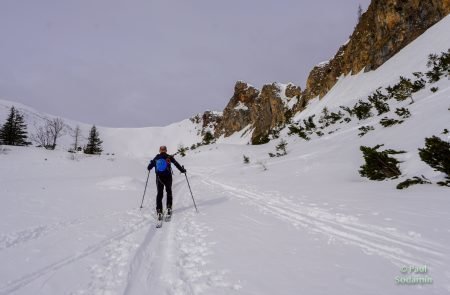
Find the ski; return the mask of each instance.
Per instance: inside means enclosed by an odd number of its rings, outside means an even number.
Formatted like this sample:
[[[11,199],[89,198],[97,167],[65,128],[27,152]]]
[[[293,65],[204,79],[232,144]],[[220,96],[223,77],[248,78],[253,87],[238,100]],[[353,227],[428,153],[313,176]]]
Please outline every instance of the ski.
[[[167,209],[164,220],[167,222],[170,222],[172,214],[172,210],[171,209]]]
[[[156,228],[161,228],[163,223],[163,216],[162,214],[158,214],[158,216],[156,222]]]

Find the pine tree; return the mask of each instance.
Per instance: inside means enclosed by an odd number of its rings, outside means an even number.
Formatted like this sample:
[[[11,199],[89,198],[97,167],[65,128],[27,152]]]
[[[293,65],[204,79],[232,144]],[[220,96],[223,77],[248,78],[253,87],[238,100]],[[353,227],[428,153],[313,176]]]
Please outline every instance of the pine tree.
[[[214,137],[212,133],[209,131],[208,131],[204,134],[203,139],[203,144],[207,145],[213,142],[214,141]]]
[[[0,142],[1,144],[17,146],[23,146],[31,144],[25,140],[27,140],[27,127],[24,121],[23,115],[13,107],[10,109],[10,113],[5,123],[0,130]]]
[[[439,182],[438,184],[443,185],[450,186],[450,143],[443,140],[436,136],[432,136],[431,138],[425,138],[425,147],[420,149],[419,150],[419,155],[422,161],[426,163],[437,171],[441,172],[446,174],[447,181],[443,182]]]
[[[359,4],[358,7],[358,22],[360,22],[363,14],[363,10],[361,4]]]
[[[361,146],[360,149],[363,153],[365,164],[361,166],[359,172],[361,176],[369,178],[371,180],[383,180],[387,178],[395,178],[401,175],[401,171],[399,170],[398,165],[400,162],[396,159],[389,156],[389,155],[394,154],[404,153],[404,151],[396,151],[391,149],[382,151],[381,152],[377,151],[383,144],[372,147]]]
[[[269,154],[270,157],[279,157],[287,155],[287,151],[286,148],[288,144],[284,139],[281,139],[280,143],[276,146],[276,154],[270,153]]]
[[[84,153],[89,154],[100,154],[103,150],[101,144],[104,143],[100,140],[98,131],[97,131],[95,124],[91,129],[89,135],[88,142],[84,150]]]

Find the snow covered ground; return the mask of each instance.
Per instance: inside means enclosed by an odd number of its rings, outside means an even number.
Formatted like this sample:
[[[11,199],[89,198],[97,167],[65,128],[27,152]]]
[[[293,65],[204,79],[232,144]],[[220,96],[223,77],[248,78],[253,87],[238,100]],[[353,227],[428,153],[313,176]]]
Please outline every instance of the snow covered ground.
[[[175,171],[174,180],[174,217],[160,229],[154,227],[155,178],[152,171],[143,210],[139,208],[147,174],[146,165],[160,144],[168,144],[170,153],[180,143],[187,145],[198,141],[194,125],[187,121],[160,128],[125,129],[100,129],[107,150],[117,154],[98,156],[72,155],[63,150],[51,151],[29,147],[8,147],[0,153],[0,294],[326,294],[450,294],[450,214],[449,189],[435,185],[417,185],[404,190],[396,190],[394,185],[408,177],[424,174],[432,181],[443,180],[443,175],[434,171],[418,159],[417,148],[424,146],[424,138],[441,133],[444,128],[449,129],[450,81],[443,80],[435,84],[440,88],[435,94],[427,88],[415,94],[415,103],[407,106],[407,102],[397,104],[409,108],[412,116],[402,124],[387,128],[379,126],[380,117],[372,117],[363,122],[338,125],[326,130],[336,132],[306,141],[294,136],[288,138],[288,156],[268,158],[278,141],[260,146],[245,145],[239,135],[189,152],[186,157],[177,159],[186,166],[200,213],[196,215],[184,176]],[[351,105],[377,88],[395,82],[399,75],[423,70],[427,54],[450,49],[450,18],[447,17],[375,72],[342,78],[334,89],[322,101],[313,101],[307,111],[299,115],[298,120],[320,112],[324,106]],[[375,182],[359,177],[358,170],[363,161],[359,145],[373,146],[380,143],[408,153],[398,156],[403,177],[393,181]],[[419,286],[397,285],[395,278],[403,275],[402,267],[427,266],[427,276],[433,279],[433,284]],[[363,137],[357,135],[361,125],[372,125],[376,128]],[[243,154],[250,156],[250,164],[243,164]],[[29,109],[31,118],[38,112]]]

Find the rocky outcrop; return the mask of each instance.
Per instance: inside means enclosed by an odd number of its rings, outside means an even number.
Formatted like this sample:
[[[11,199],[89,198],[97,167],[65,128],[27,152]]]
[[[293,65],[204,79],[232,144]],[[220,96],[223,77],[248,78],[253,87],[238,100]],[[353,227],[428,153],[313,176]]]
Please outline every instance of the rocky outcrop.
[[[313,68],[309,75],[303,97],[307,100],[317,96],[322,97],[331,89],[342,74],[356,74],[362,70],[369,71],[377,68],[420,35],[431,26],[450,13],[450,0],[373,0],[368,9],[362,16],[349,40],[345,45],[341,46],[336,54],[332,59]]]
[[[261,91],[260,91],[244,82],[238,81],[235,86],[234,94],[230,101],[224,110],[220,123],[218,123],[214,134],[216,138],[223,135],[227,137],[236,132],[250,125],[253,130],[252,137],[252,143],[256,144],[266,142],[271,131],[284,124],[288,121],[292,114],[292,109],[296,104],[301,93],[301,88],[292,84],[284,85],[276,83],[264,85]]]
[[[306,107],[308,100],[317,96],[322,97],[334,86],[338,78],[342,75],[355,74],[363,70],[368,71],[376,69],[431,26],[450,13],[450,0],[372,0],[368,9],[362,16],[348,42],[341,46],[333,58],[314,67],[310,73],[304,91],[292,84],[284,85],[276,83],[265,85],[260,91],[244,82],[240,81],[236,83],[233,96],[223,112],[223,116],[214,116],[206,115],[202,122],[209,122],[206,126],[214,126],[214,136],[217,138],[223,135],[228,137],[250,125],[253,131],[252,136],[252,143],[255,144],[267,142],[273,134],[287,123],[292,115]]]
[[[252,123],[251,116],[251,109],[260,92],[252,86],[239,80],[235,85],[234,94],[223,112],[223,115],[219,124],[218,124],[214,134],[216,138],[222,135],[226,137],[236,132],[241,130]]]

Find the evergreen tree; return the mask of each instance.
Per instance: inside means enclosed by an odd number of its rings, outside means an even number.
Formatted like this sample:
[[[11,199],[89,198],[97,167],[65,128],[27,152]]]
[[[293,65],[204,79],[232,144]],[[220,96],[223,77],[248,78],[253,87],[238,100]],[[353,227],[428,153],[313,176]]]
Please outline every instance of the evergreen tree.
[[[357,104],[354,105],[352,112],[359,120],[363,120],[368,118],[372,116],[371,110],[373,106],[370,103],[359,100]]]
[[[371,180],[383,180],[387,178],[395,178],[401,175],[398,165],[400,162],[396,159],[389,156],[389,155],[394,154],[404,153],[404,151],[387,150],[381,151],[377,151],[382,145],[378,145],[372,148],[364,146],[361,146],[360,149],[363,153],[365,164],[361,166],[359,172],[361,176],[369,178]]]
[[[188,148],[184,147],[181,143],[178,147],[177,153],[182,157],[185,157],[186,155],[186,150],[187,152]]]
[[[436,136],[432,136],[431,138],[425,138],[425,147],[419,150],[419,155],[422,161],[423,161],[436,170],[442,172],[446,174],[447,181],[443,182],[439,182],[438,184],[443,185],[450,186],[450,143],[443,140]]]
[[[203,144],[207,145],[213,142],[214,141],[214,137],[212,133],[209,131],[208,131],[204,134],[203,139]]]
[[[100,140],[98,132],[94,124],[89,133],[88,142],[84,150],[84,153],[89,154],[100,154],[103,150],[101,144],[104,143]]]
[[[27,140],[27,127],[24,121],[23,115],[13,107],[10,109],[10,113],[5,123],[0,130],[0,142],[1,144],[17,146],[23,146],[31,144],[25,140]]]
[[[384,113],[389,112],[390,109],[388,104],[386,102],[388,99],[388,97],[381,92],[378,88],[375,92],[370,95],[369,95],[368,99],[373,105],[377,111],[378,113],[378,115],[380,115]]]
[[[288,154],[286,148],[288,144],[284,139],[281,139],[280,143],[276,146],[276,150],[277,152],[276,154],[270,153],[269,154],[270,157],[280,157]]]

